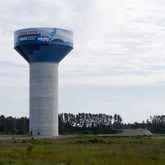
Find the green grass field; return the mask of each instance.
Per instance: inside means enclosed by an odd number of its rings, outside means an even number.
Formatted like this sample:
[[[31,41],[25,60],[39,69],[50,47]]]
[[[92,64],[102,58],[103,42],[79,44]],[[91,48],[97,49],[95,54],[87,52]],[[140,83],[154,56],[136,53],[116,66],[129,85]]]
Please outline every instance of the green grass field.
[[[165,136],[155,136],[151,137],[143,136],[130,137],[96,136],[93,135],[89,136],[85,136],[81,136],[71,137],[60,139],[37,139],[17,140],[13,139],[9,140],[0,140],[0,165],[165,165]]]

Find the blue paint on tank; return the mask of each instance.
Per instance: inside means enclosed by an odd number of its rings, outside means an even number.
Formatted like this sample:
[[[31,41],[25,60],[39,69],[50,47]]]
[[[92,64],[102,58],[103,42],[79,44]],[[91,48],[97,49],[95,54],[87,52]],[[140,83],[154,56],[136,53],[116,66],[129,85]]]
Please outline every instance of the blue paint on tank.
[[[72,38],[73,36],[72,32],[67,30],[54,28],[31,28],[27,29],[19,30],[15,32],[14,43],[14,47],[24,59],[30,63],[37,62],[60,62],[73,48],[73,43]]]

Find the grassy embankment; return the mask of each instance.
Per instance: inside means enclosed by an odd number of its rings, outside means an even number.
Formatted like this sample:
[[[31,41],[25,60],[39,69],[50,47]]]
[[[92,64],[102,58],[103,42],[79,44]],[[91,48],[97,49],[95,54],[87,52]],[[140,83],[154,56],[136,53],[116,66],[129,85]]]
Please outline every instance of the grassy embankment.
[[[9,140],[0,140],[0,165],[165,165],[165,137],[161,136],[162,137],[147,137],[143,136],[131,137],[112,137],[104,136],[106,137],[90,136],[79,136],[75,137],[71,137],[62,139],[40,139],[20,140],[22,139],[17,140],[13,139]]]

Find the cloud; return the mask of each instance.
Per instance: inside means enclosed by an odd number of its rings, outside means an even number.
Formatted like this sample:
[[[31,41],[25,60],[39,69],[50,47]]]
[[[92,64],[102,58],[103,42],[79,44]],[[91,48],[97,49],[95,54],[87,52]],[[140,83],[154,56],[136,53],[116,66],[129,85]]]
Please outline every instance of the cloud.
[[[138,84],[144,83],[148,83],[149,78],[153,84],[161,81],[159,74],[152,70],[146,75],[146,68],[152,68],[165,65],[164,46],[164,39],[165,35],[164,24],[165,17],[163,13],[165,8],[160,0],[156,1],[141,0],[137,1],[126,0],[122,2],[118,0],[112,2],[107,0],[102,1],[100,0],[79,1],[74,2],[70,0],[69,1],[63,0],[56,2],[52,0],[45,1],[43,0],[27,0],[23,1],[19,0],[14,0],[11,2],[3,0],[1,3],[1,7],[0,11],[1,15],[0,21],[1,27],[0,35],[1,33],[0,47],[1,53],[0,58],[19,65],[19,64],[28,66],[24,60],[18,54],[13,48],[13,31],[20,28],[45,26],[58,27],[73,29],[74,33],[74,49],[65,60],[61,62],[61,74],[66,75],[66,77],[63,81],[68,82],[94,83],[96,79],[111,80],[110,84],[116,84],[116,80],[120,80],[118,84],[121,82],[127,83],[130,85],[137,85],[137,82],[131,80],[135,78],[141,79]],[[85,76],[87,74],[86,81],[73,80],[73,78],[79,75]],[[72,81],[67,75],[71,74],[68,72],[72,72]],[[160,79],[157,81],[149,77],[155,77]],[[104,71],[107,75],[102,75]],[[128,69],[131,74],[128,75]],[[136,70],[140,70],[140,72],[136,72]],[[162,78],[162,83],[165,81]],[[112,74],[113,71],[116,75]]]
[[[110,114],[112,115],[116,113],[120,114],[125,122],[133,122],[137,121],[140,122],[150,117],[150,115],[163,114],[165,105],[164,102],[165,93],[163,92],[165,87],[164,85],[154,85],[138,86],[140,85],[134,86],[107,86],[83,85],[79,86],[73,85],[66,86],[62,85],[60,88],[60,104],[59,102],[60,108],[60,112],[70,112],[75,113],[79,112],[102,113]]]
[[[58,1],[50,0],[15,0],[9,1],[5,0],[1,0],[0,16],[0,68],[0,87],[15,88],[21,86],[28,87],[28,64],[13,48],[13,32],[18,29],[29,27],[60,27],[74,30],[74,50],[60,63],[60,82],[61,86],[81,86],[81,85],[93,87],[104,87],[124,86],[127,90],[129,85],[135,87],[140,86],[155,85],[157,86],[165,84],[165,51],[164,47],[165,43],[165,13],[165,2],[162,0],[117,0],[113,1],[105,0],[85,0],[81,1],[63,0]],[[114,101],[114,105],[120,112],[122,108],[122,104],[118,106],[118,101]],[[112,106],[108,104],[104,103],[105,107]],[[129,98],[125,105],[127,107],[129,103]],[[163,105],[162,100],[160,105]]]
[[[90,23],[86,25],[86,28],[79,34],[84,34],[78,38],[78,42],[72,57],[68,58],[65,62],[66,68],[62,68],[63,73],[71,74],[67,72],[73,72],[75,76],[75,82],[94,84],[99,82],[105,84],[104,82],[108,82],[107,85],[116,84],[116,83],[120,85],[121,83],[129,85],[139,85],[147,83],[151,84],[160,83],[160,82],[164,83],[164,79],[159,71],[153,69],[149,71],[149,74],[146,74],[146,69],[153,68],[156,66],[161,66],[165,65],[164,46],[164,39],[165,33],[163,24],[165,16],[162,13],[165,8],[161,5],[161,1],[155,3],[154,1],[132,1],[128,0],[123,2],[119,1],[112,2],[106,1],[98,1],[93,2],[93,8],[91,8],[89,17]],[[81,76],[84,72],[86,74],[85,81],[80,81],[83,79],[78,76],[78,72]],[[110,75],[115,70],[116,75]],[[106,76],[101,74],[106,70]],[[128,68],[131,74],[127,74]],[[135,72],[136,70],[140,70],[140,72]],[[74,81],[69,79],[68,81]],[[121,67],[123,71],[121,72]],[[120,70],[118,73],[117,70]],[[103,81],[108,80],[110,81]]]
[[[28,88],[25,88],[19,84],[21,86],[13,87],[0,87],[0,102],[1,108],[0,113],[1,115],[10,116],[14,116],[18,117],[27,116],[29,115],[28,110],[29,107],[28,98],[29,97]],[[14,83],[16,82],[12,82],[10,83]]]

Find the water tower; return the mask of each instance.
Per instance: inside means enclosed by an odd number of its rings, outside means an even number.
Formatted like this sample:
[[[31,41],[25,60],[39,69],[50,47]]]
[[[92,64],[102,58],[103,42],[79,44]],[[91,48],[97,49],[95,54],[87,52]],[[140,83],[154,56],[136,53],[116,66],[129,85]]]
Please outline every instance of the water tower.
[[[73,49],[73,33],[68,30],[56,28],[28,28],[26,29],[22,29],[14,32],[14,47],[17,52],[29,63],[30,69],[30,122],[29,126],[30,130],[29,131],[30,135],[35,136],[58,136],[58,65],[61,60]]]

